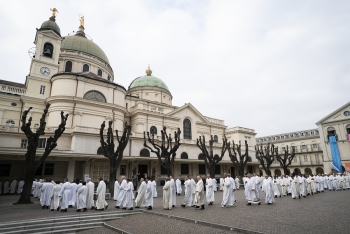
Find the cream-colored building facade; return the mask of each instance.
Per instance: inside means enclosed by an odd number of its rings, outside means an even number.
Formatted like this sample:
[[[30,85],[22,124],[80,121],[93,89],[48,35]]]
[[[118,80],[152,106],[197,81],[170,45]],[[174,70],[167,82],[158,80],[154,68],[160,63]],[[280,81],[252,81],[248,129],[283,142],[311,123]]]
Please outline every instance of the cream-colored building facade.
[[[284,154],[287,145],[290,153],[292,148],[294,148],[296,155],[289,169],[291,173],[296,172],[300,175],[301,174],[307,174],[324,173],[324,165],[323,154],[320,137],[318,129],[312,129],[306,130],[293,132],[274,135],[256,138],[257,145],[261,145],[265,146],[269,143],[274,145],[274,147],[278,147],[278,154]],[[285,174],[279,162],[275,159],[270,168],[271,175],[280,175]],[[260,166],[260,173],[265,175],[265,173]]]
[[[20,128],[20,119],[24,110],[33,107],[28,117],[32,117],[32,126],[33,132],[39,125],[39,121],[46,104],[51,104],[46,121],[46,134],[40,139],[37,154],[41,156],[48,137],[53,135],[55,129],[60,123],[60,112],[63,111],[69,114],[65,132],[59,140],[57,146],[36,173],[36,177],[58,180],[91,177],[95,182],[100,177],[109,177],[109,162],[101,155],[99,129],[103,121],[113,121],[113,129],[122,131],[125,122],[131,123],[132,133],[117,174],[129,177],[136,173],[153,175],[160,184],[166,176],[158,163],[156,156],[143,147],[143,131],[153,131],[159,140],[162,126],[166,126],[168,132],[174,132],[177,128],[181,128],[181,145],[177,152],[176,160],[173,171],[175,176],[206,174],[204,162],[200,157],[200,151],[196,145],[196,139],[203,134],[208,139],[211,134],[216,139],[214,153],[220,154],[223,135],[236,142],[247,140],[249,144],[249,154],[252,159],[247,165],[246,170],[252,172],[258,170],[258,163],[254,156],[255,130],[239,127],[227,128],[223,120],[203,116],[190,102],[180,107],[172,105],[173,96],[166,84],[160,79],[154,76],[150,68],[146,69],[146,74],[137,78],[126,88],[119,84],[121,80],[116,80],[107,56],[100,47],[85,36],[85,28],[81,24],[75,35],[62,36],[55,17],[50,17],[37,31],[35,37],[35,51],[30,66],[30,72],[24,84],[0,80],[0,180],[20,178],[24,175],[24,156],[28,142]],[[217,177],[228,171],[235,175],[234,169],[227,153],[216,169]]]

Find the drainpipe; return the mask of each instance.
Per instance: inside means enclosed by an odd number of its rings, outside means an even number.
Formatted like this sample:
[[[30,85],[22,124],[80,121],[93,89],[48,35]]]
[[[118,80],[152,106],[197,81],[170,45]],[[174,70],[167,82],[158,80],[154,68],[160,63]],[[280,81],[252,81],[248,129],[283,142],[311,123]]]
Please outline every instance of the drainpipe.
[[[19,120],[19,124],[18,133],[20,131],[21,125],[21,118],[23,110],[24,104],[22,98],[20,98],[21,106],[21,108]]]
[[[73,128],[74,124],[73,126],[74,122],[74,116],[76,104],[76,100],[74,103],[72,117],[73,117],[72,120],[71,128]],[[76,75],[76,79],[77,83],[76,81],[76,86],[75,97],[77,97],[78,82],[77,76]]]

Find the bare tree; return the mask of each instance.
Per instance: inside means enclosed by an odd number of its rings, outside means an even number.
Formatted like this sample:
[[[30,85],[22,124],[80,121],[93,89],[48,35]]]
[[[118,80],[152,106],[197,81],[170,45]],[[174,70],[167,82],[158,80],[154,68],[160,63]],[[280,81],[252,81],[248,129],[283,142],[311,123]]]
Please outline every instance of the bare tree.
[[[245,139],[245,150],[243,154],[242,153],[241,141],[239,141],[239,144],[235,144],[233,140],[232,145],[232,149],[230,146],[230,142],[227,142],[226,136],[224,139],[226,142],[226,146],[229,153],[230,158],[235,167],[238,171],[238,173],[240,177],[241,183],[244,176],[244,170],[247,163],[250,158],[249,154],[248,153],[248,149],[249,149],[247,141]]]
[[[268,143],[268,144],[266,147],[261,144],[260,148],[259,146],[255,146],[256,156],[260,164],[263,168],[266,174],[269,175],[271,174],[270,169],[271,164],[273,163],[276,156],[278,152],[278,147],[275,148],[273,144]]]
[[[16,204],[31,204],[31,191],[34,178],[37,170],[43,163],[49,155],[53,149],[57,146],[57,141],[61,136],[65,130],[65,127],[68,116],[67,113],[64,117],[64,112],[61,112],[61,123],[55,131],[54,136],[50,136],[47,140],[44,152],[37,162],[35,161],[36,153],[38,147],[39,137],[45,135],[45,130],[46,124],[45,120],[50,104],[47,104],[43,112],[42,116],[40,120],[40,124],[38,128],[34,134],[31,129],[32,116],[29,119],[27,123],[27,116],[30,111],[33,108],[31,107],[27,110],[23,112],[21,119],[21,129],[25,134],[28,140],[27,152],[25,155],[25,172],[24,181],[25,183],[20,198]]]
[[[176,153],[180,145],[180,136],[181,132],[179,128],[174,133],[175,140],[173,144],[171,134],[168,135],[166,131],[166,127],[164,126],[162,131],[161,132],[161,144],[159,145],[154,139],[154,133],[150,134],[148,131],[146,137],[146,132],[144,132],[144,147],[148,148],[152,153],[156,154],[159,163],[167,172],[168,176],[172,175],[172,170],[176,155]],[[152,146],[153,147],[148,146],[147,143],[148,141]]]
[[[227,149],[226,146],[226,142],[223,138],[223,142],[221,150],[221,154],[222,155],[215,157],[213,151],[213,144],[214,142],[212,134],[211,136],[211,140],[209,140],[209,152],[207,149],[205,143],[205,137],[204,134],[201,138],[201,135],[198,140],[197,138],[197,144],[198,148],[202,151],[202,153],[204,156],[204,161],[207,169],[211,177],[211,178],[215,178],[215,168],[217,164],[221,161],[224,156]]]
[[[291,150],[293,151],[289,152],[288,144],[285,151],[284,149],[284,154],[278,155],[277,154],[277,159],[280,163],[280,164],[284,171],[284,175],[289,175],[289,171],[288,168],[291,164],[295,156],[296,156],[294,147],[291,147]]]
[[[117,170],[123,157],[123,153],[129,141],[131,130],[131,126],[126,123],[125,124],[122,135],[123,136],[119,137],[118,130],[116,130],[116,137],[118,144],[116,151],[115,149],[114,138],[112,126],[113,121],[109,121],[109,126],[107,132],[107,143],[104,139],[104,135],[105,121],[101,124],[100,133],[100,141],[103,152],[103,155],[109,159],[110,166],[109,181],[110,179],[109,187],[109,191],[113,197],[114,193],[114,184],[116,177]]]

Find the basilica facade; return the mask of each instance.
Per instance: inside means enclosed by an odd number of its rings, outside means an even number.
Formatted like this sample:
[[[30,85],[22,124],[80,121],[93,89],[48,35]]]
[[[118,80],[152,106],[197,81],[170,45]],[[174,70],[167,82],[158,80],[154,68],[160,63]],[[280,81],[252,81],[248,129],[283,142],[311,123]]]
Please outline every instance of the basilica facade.
[[[109,180],[109,162],[103,155],[100,147],[99,130],[103,121],[112,121],[114,130],[122,131],[125,122],[130,123],[132,128],[129,142],[124,152],[123,160],[117,171],[117,177],[123,175],[130,177],[135,174],[146,175],[154,175],[160,185],[167,175],[158,163],[156,156],[143,146],[143,135],[144,131],[153,133],[160,140],[160,131],[164,125],[169,133],[181,128],[181,145],[178,150],[173,171],[175,177],[189,174],[194,176],[198,174],[203,176],[207,173],[201,153],[196,144],[196,139],[203,134],[208,140],[211,134],[214,138],[214,154],[220,154],[224,133],[230,142],[248,141],[250,159],[245,170],[251,172],[258,171],[258,163],[254,156],[255,134],[253,129],[239,127],[227,128],[223,120],[202,115],[190,102],[180,107],[172,105],[173,95],[164,81],[154,76],[150,66],[145,73],[126,86],[121,85],[114,77],[113,68],[102,48],[86,37],[83,22],[74,35],[62,36],[54,14],[37,29],[35,36],[35,50],[30,66],[30,72],[23,83],[16,83],[0,79],[0,180],[20,178],[24,175],[24,157],[28,141],[20,128],[20,118],[24,111],[32,107],[28,117],[32,117],[32,131],[38,128],[40,119],[46,104],[50,104],[46,121],[45,135],[40,138],[37,154],[41,155],[45,147],[47,138],[52,135],[59,124],[61,110],[69,114],[65,132],[58,141],[58,145],[52,152],[43,165],[36,171],[36,178],[63,180],[66,176],[69,180],[91,177],[94,182],[103,176]],[[216,178],[225,172],[237,175],[237,170],[233,167],[227,152],[223,159],[216,168]]]

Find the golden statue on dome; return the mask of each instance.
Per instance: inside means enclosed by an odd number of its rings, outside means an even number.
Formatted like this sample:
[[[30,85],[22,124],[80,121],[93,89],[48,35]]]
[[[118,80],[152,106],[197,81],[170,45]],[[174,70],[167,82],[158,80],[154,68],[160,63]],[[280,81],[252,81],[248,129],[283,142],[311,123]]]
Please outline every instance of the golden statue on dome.
[[[52,8],[52,10],[50,7],[50,11],[52,11],[52,17],[56,18],[54,17],[56,17],[56,13],[59,13],[57,9],[56,8]]]
[[[148,65],[148,70],[147,68],[146,73],[149,77],[152,73],[152,70],[150,69],[150,65]]]
[[[84,27],[84,16],[83,15],[79,15],[80,26],[83,27]]]

